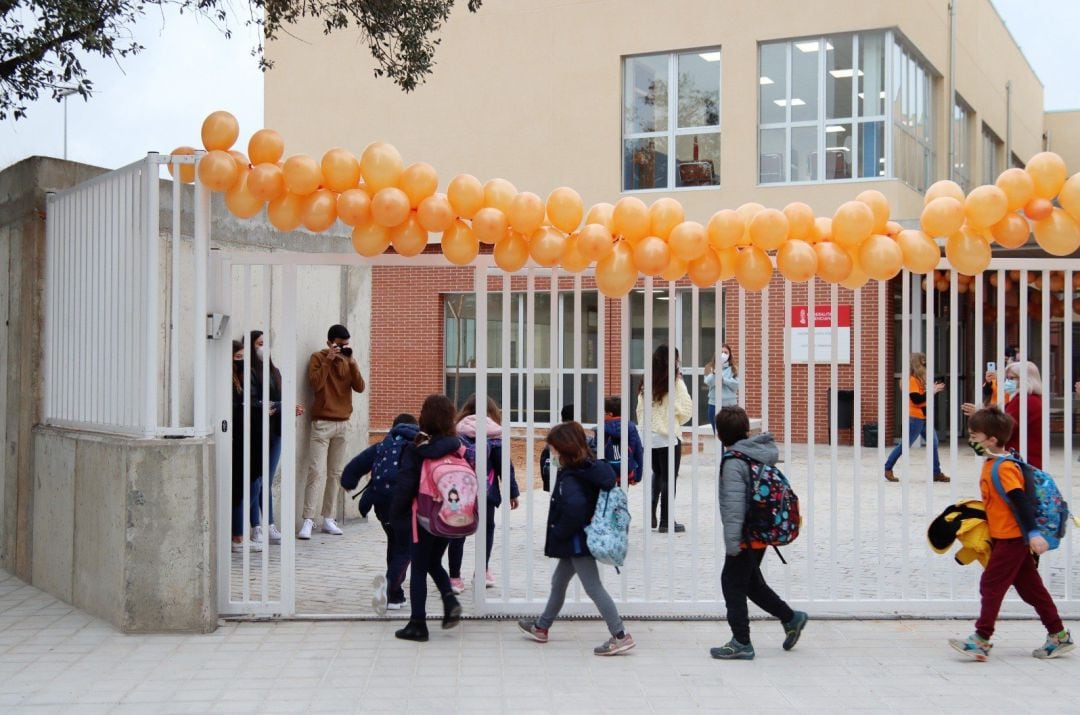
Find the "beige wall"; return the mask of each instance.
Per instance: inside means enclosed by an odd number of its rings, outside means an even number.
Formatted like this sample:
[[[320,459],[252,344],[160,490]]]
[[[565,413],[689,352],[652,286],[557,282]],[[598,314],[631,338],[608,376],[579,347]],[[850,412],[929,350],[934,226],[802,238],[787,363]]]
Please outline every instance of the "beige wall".
[[[438,168],[443,186],[456,173],[466,171],[484,179],[500,176],[541,195],[564,183],[576,187],[587,203],[618,198],[620,190],[621,56],[719,45],[722,49],[722,129],[721,188],[673,192],[693,219],[705,219],[715,210],[753,200],[777,207],[796,199],[807,201],[819,212],[829,212],[871,183],[893,199],[895,217],[917,217],[922,197],[898,180],[794,186],[757,186],[757,44],[765,40],[893,27],[906,36],[939,76],[934,85],[937,177],[947,176],[950,105],[945,100],[949,37],[947,0],[889,3],[854,0],[797,3],[786,0],[678,0],[664,4],[639,0],[581,2],[508,0],[485,4],[475,16],[459,8],[443,32],[434,76],[408,96],[386,80],[374,80],[367,50],[351,35],[323,36],[318,23],[307,23],[267,48],[278,67],[266,75],[266,124],[284,132],[290,152],[320,153],[337,144],[358,151],[371,140],[395,143],[407,161],[426,160]],[[972,156],[978,160],[981,120],[1005,139],[1005,82],[1013,81],[1013,148],[1024,160],[1041,149],[1043,89],[988,0],[964,0],[958,20],[957,89],[976,112],[972,122]],[[646,202],[664,194],[646,193]],[[971,175],[978,181],[979,163]]]
[[[1059,153],[1073,173],[1080,171],[1080,109],[1074,110],[1047,112],[1044,119],[1049,149]]]

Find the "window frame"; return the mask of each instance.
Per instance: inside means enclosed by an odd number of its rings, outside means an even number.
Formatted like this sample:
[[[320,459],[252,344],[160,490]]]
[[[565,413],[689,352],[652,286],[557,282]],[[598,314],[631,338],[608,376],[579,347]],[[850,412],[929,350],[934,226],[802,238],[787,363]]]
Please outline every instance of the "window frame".
[[[984,121],[981,128],[982,152],[982,172],[983,184],[993,184],[1002,171],[999,167],[1004,150],[1004,143]]]
[[[953,134],[953,147],[954,151],[953,164],[951,168],[952,180],[959,184],[966,194],[974,187],[974,179],[972,175],[973,157],[971,150],[971,124],[974,117],[974,111],[971,107],[959,94],[955,92],[951,110],[950,129]],[[960,166],[965,166],[966,173],[961,171]]]
[[[723,115],[723,61],[722,46],[716,46],[683,49],[664,52],[652,52],[624,55],[621,59],[621,71],[620,146],[620,194],[640,194],[711,190],[719,189],[722,185],[720,164],[716,168],[718,183],[704,186],[677,186],[677,136],[716,134],[722,139]],[[667,130],[647,132],[627,132],[626,103],[626,83],[628,62],[640,58],[666,56],[668,73],[667,110]],[[717,109],[718,125],[679,128],[678,123],[678,59],[680,55],[717,53],[721,56],[715,60],[718,64],[719,76]],[[627,188],[625,152],[627,141],[662,138],[668,141],[666,186],[650,188]],[[720,163],[723,155],[721,143]]]

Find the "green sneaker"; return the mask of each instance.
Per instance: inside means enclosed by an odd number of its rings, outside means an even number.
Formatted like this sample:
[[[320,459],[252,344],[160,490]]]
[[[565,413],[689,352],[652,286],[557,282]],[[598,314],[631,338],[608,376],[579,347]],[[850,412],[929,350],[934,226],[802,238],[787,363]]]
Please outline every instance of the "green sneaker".
[[[988,658],[992,644],[987,640],[985,640],[976,634],[973,634],[964,640],[958,639],[949,639],[949,645],[956,650],[971,657],[980,662],[985,662]]]
[[[802,631],[808,620],[808,614],[801,611],[795,611],[792,620],[783,624],[785,634],[785,638],[783,642],[783,649],[788,652],[795,646],[799,639]]]
[[[1069,652],[1075,648],[1075,643],[1072,641],[1070,632],[1066,630],[1058,634],[1054,634],[1048,635],[1043,646],[1034,650],[1032,654],[1035,658],[1044,659],[1056,658]]]
[[[731,660],[752,660],[755,656],[755,652],[752,644],[743,644],[732,638],[728,643],[722,646],[710,649],[710,654],[714,659]]]

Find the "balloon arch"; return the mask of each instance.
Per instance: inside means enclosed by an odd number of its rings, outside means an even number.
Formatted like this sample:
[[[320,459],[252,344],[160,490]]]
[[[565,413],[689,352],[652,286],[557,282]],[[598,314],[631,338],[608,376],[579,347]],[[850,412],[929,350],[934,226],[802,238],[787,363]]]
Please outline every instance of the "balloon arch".
[[[495,263],[508,273],[520,270],[531,257],[537,264],[577,273],[594,264],[597,288],[611,298],[627,294],[642,274],[672,281],[686,277],[702,288],[733,277],[747,290],[760,290],[770,283],[774,268],[768,253],[775,252],[776,268],[789,281],[804,282],[814,276],[856,290],[870,280],[890,280],[904,268],[923,275],[932,272],[941,258],[935,237],[946,237],[945,256],[962,276],[977,276],[989,266],[992,241],[1011,249],[1025,244],[1031,231],[1044,251],[1060,257],[1080,249],[1080,173],[1069,176],[1063,159],[1050,151],[1034,155],[1025,169],[1009,168],[993,184],[976,187],[966,195],[954,181],[939,181],[927,189],[920,229],[904,229],[890,218],[890,203],[880,191],[867,190],[841,205],[831,217],[816,217],[808,204],[793,201],[781,210],[752,203],[715,212],[706,225],[686,220],[680,202],[661,197],[649,206],[636,197],[624,197],[614,204],[597,203],[585,211],[580,195],[570,187],[559,187],[544,200],[498,177],[483,183],[467,173],[453,177],[443,195],[435,169],[422,161],[405,166],[398,151],[388,143],[369,143],[359,158],[343,148],[329,149],[320,161],[303,153],[284,159],[284,139],[273,129],[260,129],[250,138],[247,155],[233,149],[240,127],[233,114],[217,110],[204,119],[201,135],[206,152],[197,163],[200,181],[213,191],[224,193],[226,207],[239,218],[252,218],[266,207],[270,224],[285,232],[303,226],[313,232],[325,231],[339,219],[351,227],[354,249],[363,256],[380,255],[391,245],[400,256],[413,257],[427,248],[429,232],[442,233],[441,250],[450,263],[467,266],[477,257],[481,243],[492,245]],[[178,165],[181,182],[195,181],[195,164]],[[173,155],[194,154],[194,147],[175,148]]]

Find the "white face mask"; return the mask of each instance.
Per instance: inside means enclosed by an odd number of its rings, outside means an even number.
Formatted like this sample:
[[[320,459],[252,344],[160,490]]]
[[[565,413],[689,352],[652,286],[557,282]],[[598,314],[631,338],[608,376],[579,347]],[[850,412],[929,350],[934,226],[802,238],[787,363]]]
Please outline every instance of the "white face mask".
[[[259,346],[255,348],[256,354],[261,361],[265,362],[268,358],[268,354],[264,346]]]
[[[720,358],[721,365],[722,364],[727,364],[729,360],[729,355],[725,353],[721,353]]]
[[[552,450],[550,456],[550,464],[556,468],[557,471],[560,467],[559,456],[556,451]]]

